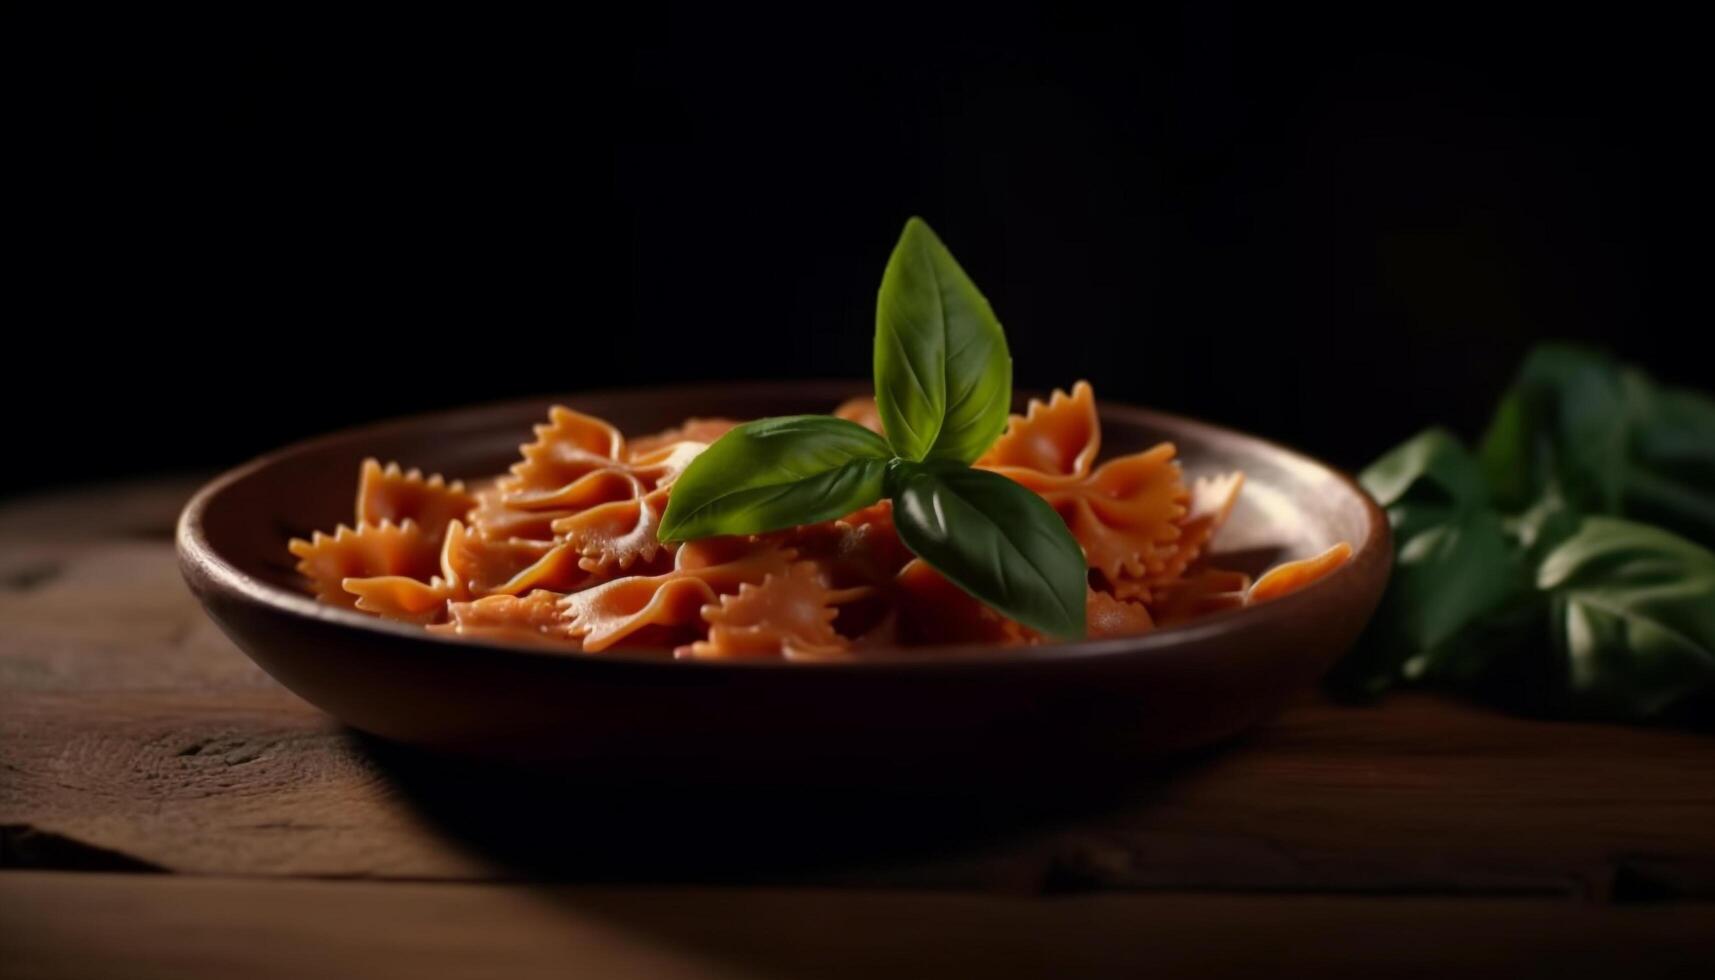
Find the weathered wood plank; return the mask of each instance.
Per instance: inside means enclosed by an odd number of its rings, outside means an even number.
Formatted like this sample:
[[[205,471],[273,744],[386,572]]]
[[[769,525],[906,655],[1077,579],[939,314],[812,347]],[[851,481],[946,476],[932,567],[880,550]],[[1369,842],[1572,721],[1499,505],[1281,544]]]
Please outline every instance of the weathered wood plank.
[[[1222,976],[1433,977],[1478,976],[1698,976],[1715,956],[1715,906],[1614,909],[1553,900],[1156,895],[1026,899],[1001,896],[776,890],[643,889],[252,880],[0,872],[0,959],[15,980],[100,976],[155,977],[568,977],[1051,977]]]
[[[1133,774],[1128,791],[1057,811],[1001,791],[986,799],[963,791],[861,798],[822,788],[798,797],[764,788],[706,789],[700,806],[672,787],[607,782],[569,783],[564,776],[484,772],[376,749],[340,731],[281,691],[264,689],[201,694],[158,692],[6,695],[0,703],[0,823],[60,835],[173,870],[213,873],[467,878],[511,874],[673,879],[806,881],[1003,888],[1184,888],[1575,892],[1601,896],[1617,885],[1705,898],[1715,892],[1715,760],[1696,736],[1518,723],[1415,698],[1375,712],[1306,705],[1246,745],[1165,774]],[[32,863],[14,847],[7,864]]]
[[[1151,888],[1664,894],[1715,897],[1715,739],[1698,734],[1523,721],[1429,697],[1396,697],[1379,709],[1345,709],[1310,700],[1243,745],[1165,771],[1117,773],[1087,799],[1053,799],[1030,787],[912,793],[815,787],[660,787],[648,783],[494,771],[422,759],[354,738],[274,684],[209,624],[179,580],[165,531],[187,486],[36,501],[0,509],[0,821],[9,828],[0,865],[132,864],[206,873],[462,879],[508,876],[810,882],[1008,889]]]
[[[495,873],[424,823],[346,732],[330,719],[285,691],[231,644],[203,613],[179,577],[171,541],[172,523],[196,482],[180,480],[91,489],[29,499],[0,508],[0,763],[0,865],[137,864],[181,871],[343,876],[470,877]]]
[[[168,870],[213,873],[343,876],[472,877],[490,872],[424,824],[344,732],[283,690],[275,687],[192,694],[177,692],[92,692],[81,695],[38,693],[0,695],[0,824],[8,828],[3,865],[55,864],[64,848],[32,849],[32,836],[42,834],[121,854]]]

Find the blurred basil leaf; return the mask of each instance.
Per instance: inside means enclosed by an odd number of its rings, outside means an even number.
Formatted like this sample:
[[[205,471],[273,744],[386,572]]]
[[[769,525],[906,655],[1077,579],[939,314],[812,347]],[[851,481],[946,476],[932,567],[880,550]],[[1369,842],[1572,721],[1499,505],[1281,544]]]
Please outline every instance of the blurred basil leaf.
[[[1531,351],[1511,389],[1504,395],[1478,452],[1493,498],[1502,509],[1515,510],[1530,506],[1552,483],[1575,508],[1585,512],[1618,513],[1627,465],[1630,403],[1618,365],[1598,353],[1569,345],[1546,345]]]
[[[1670,527],[1710,547],[1715,547],[1715,400],[1691,390],[1658,387],[1640,372],[1632,371],[1625,378],[1631,409],[1631,464],[1625,475],[1623,494],[1626,515]]]
[[[1396,571],[1386,600],[1395,635],[1415,654],[1433,650],[1460,632],[1475,619],[1505,604],[1519,593],[1527,579],[1499,515],[1488,507],[1488,494],[1479,465],[1457,438],[1442,429],[1430,429],[1385,455],[1360,475],[1360,483],[1387,508],[1396,536]]]
[[[1564,660],[1572,709],[1580,714],[1640,721],[1654,719],[1690,701],[1715,694],[1715,553],[1658,528],[1614,518],[1592,517],[1544,559],[1537,573],[1537,586],[1551,597],[1553,641]]]
[[[1396,566],[1380,608],[1356,651],[1331,675],[1334,684],[1349,694],[1377,694],[1402,678],[1416,679],[1440,672],[1444,659],[1459,654],[1489,618],[1530,601],[1530,573],[1515,542],[1509,536],[1498,513],[1483,506],[1427,511],[1399,504],[1389,513],[1401,515],[1395,523],[1416,529],[1396,537]]]
[[[878,296],[874,348],[875,397],[889,443],[900,456],[910,460],[943,459],[969,464],[987,450],[1004,429],[1010,407],[1012,366],[1004,333],[988,302],[925,221],[910,218],[887,264]]]
[[[1396,569],[1381,608],[1358,647],[1330,676],[1338,691],[1373,694],[1399,681],[1450,686],[1527,711],[1639,721],[1674,716],[1715,689],[1710,632],[1715,611],[1715,578],[1709,552],[1671,532],[1715,542],[1715,402],[1698,393],[1656,386],[1648,377],[1580,347],[1549,345],[1532,352],[1502,399],[1474,461],[1452,434],[1431,429],[1381,457],[1360,479],[1387,511],[1396,538]],[[1621,514],[1658,521],[1662,529],[1620,519]]]
[[[899,460],[890,469],[889,482],[898,534],[910,550],[968,593],[1020,623],[1059,639],[1081,638],[1085,632],[1088,567],[1081,548],[1054,510],[1037,494],[998,474],[946,463],[919,464]]]
[[[1504,608],[1524,595],[1530,583],[1527,570],[1516,547],[1506,534],[1498,513],[1484,508],[1473,507],[1398,544],[1395,577],[1390,590],[1391,616],[1398,634],[1415,654],[1436,650],[1480,618]]]
[[[1454,434],[1440,428],[1430,428],[1387,453],[1360,474],[1359,481],[1387,512],[1396,537],[1396,548],[1402,548],[1413,536],[1452,520],[1467,511],[1487,505],[1488,494],[1479,465]]]
[[[1443,504],[1456,508],[1484,504],[1488,496],[1482,470],[1455,435],[1442,428],[1430,428],[1385,454],[1360,474],[1360,482],[1384,509],[1406,501],[1431,504]]]
[[[829,416],[807,415],[764,419],[735,427],[701,453],[674,482],[658,534],[661,541],[678,541],[718,535],[751,534],[837,518],[879,500],[884,492],[884,477],[891,450],[880,436],[853,422]]]
[[[1638,371],[1627,372],[1625,380],[1629,394],[1635,403],[1633,447],[1635,458],[1646,465],[1715,486],[1715,399],[1694,390],[1658,386]]]

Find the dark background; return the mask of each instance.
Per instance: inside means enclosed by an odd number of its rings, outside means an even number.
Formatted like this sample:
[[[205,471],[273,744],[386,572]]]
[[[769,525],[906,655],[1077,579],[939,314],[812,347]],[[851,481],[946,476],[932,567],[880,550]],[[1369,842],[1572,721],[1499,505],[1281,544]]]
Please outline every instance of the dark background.
[[[231,20],[149,14],[7,31],[14,72],[11,155],[29,174],[11,181],[18,303],[7,318],[8,489],[235,462],[287,440],[377,417],[504,396],[678,380],[867,375],[875,289],[888,250],[908,214],[924,214],[987,292],[1008,328],[1020,387],[1093,380],[1099,395],[1214,418],[1355,466],[1432,420],[1474,432],[1523,351],[1540,337],[1576,337],[1609,347],[1675,382],[1706,384],[1715,373],[1692,353],[1706,326],[1707,108],[1699,33],[1686,20],[1631,5],[1589,14],[1434,5],[1312,10],[1197,3],[1099,15],[1060,9],[963,11],[873,5],[747,13],[712,4],[572,14],[554,21],[250,12]]]

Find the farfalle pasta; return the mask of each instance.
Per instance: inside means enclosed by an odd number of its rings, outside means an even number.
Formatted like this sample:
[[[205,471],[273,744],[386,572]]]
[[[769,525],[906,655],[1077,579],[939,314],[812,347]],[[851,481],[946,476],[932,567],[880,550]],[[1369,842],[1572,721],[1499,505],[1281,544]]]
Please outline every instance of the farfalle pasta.
[[[308,588],[319,600],[452,636],[525,643],[594,655],[639,648],[694,661],[854,661],[881,650],[952,644],[1026,645],[1046,638],[972,597],[902,545],[887,499],[834,520],[763,534],[663,543],[657,533],[677,479],[700,453],[739,422],[699,417],[673,429],[629,440],[612,424],[556,406],[506,474],[469,484],[371,459],[361,466],[353,524],[289,543]],[[1101,426],[1093,389],[1082,381],[1015,416],[975,466],[1014,481],[1047,501],[1082,549],[1089,571],[1085,619],[1089,638],[1135,635],[1280,597],[1331,573],[1351,556],[1347,546],[1278,567],[1257,579],[1211,565],[1209,551],[1243,492],[1242,473],[1216,473],[1187,481],[1171,444],[1101,460]],[[837,416],[879,431],[882,425],[873,401],[859,398],[832,409]]]

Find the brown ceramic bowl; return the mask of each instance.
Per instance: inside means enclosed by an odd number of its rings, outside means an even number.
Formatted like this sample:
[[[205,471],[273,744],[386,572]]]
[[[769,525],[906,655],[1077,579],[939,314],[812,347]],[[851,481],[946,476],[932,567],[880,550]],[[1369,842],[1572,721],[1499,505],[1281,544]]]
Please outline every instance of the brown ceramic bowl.
[[[177,538],[183,574],[211,616],[242,649],[288,688],[356,729],[412,745],[508,758],[566,758],[716,767],[764,760],[823,768],[868,760],[889,767],[1068,765],[1080,760],[1174,752],[1233,736],[1267,718],[1293,693],[1314,681],[1351,644],[1381,597],[1392,559],[1386,518],[1352,480],[1313,460],[1253,437],[1170,415],[1108,403],[1102,410],[1104,456],[1133,451],[1166,439],[1177,444],[1188,475],[1243,469],[1248,481],[1216,551],[1225,566],[1253,572],[1348,540],[1356,551],[1348,565],[1304,590],[1274,602],[1143,636],[1021,648],[911,648],[872,662],[837,664],[734,664],[666,661],[625,654],[583,655],[445,637],[314,602],[295,573],[286,541],[349,520],[360,461],[371,456],[466,479],[502,472],[554,400],[609,420],[628,433],[654,432],[693,414],[748,418],[828,409],[867,384],[805,382],[698,386],[605,392],[477,407],[368,426],[293,445],[224,474],[199,491],[183,511]]]

